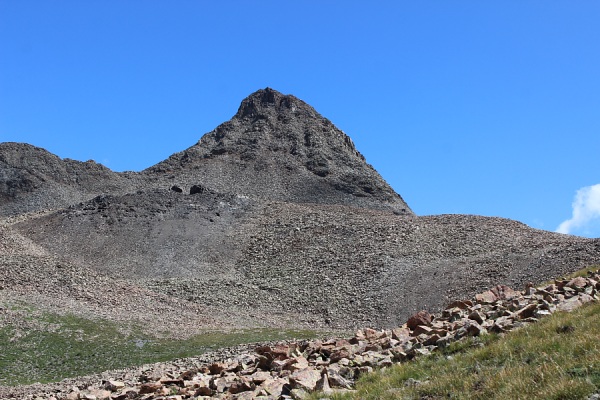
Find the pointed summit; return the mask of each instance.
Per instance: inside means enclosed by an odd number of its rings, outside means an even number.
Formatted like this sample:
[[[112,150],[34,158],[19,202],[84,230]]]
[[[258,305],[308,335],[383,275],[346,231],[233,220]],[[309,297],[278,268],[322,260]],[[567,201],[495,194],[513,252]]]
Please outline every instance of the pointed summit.
[[[245,99],[242,102],[235,117],[240,118],[266,118],[269,116],[280,116],[294,114],[310,115],[314,117],[320,117],[320,115],[308,104],[292,95],[285,95],[277,91],[267,87],[267,88],[256,91]]]
[[[381,177],[356,149],[351,139],[305,102],[291,95],[285,95],[269,87],[255,92],[243,100],[237,112],[232,119],[203,136],[197,144],[144,171],[175,184],[190,185],[200,183],[217,190],[276,200],[306,203],[342,204],[375,209],[389,209],[402,214],[413,214],[406,203]]]

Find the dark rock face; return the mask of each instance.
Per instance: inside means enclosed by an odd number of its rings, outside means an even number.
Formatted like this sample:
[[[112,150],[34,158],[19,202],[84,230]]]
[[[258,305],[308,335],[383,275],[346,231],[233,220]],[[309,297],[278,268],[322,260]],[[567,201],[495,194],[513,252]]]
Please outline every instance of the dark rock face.
[[[210,190],[204,186],[200,185],[193,185],[190,189],[190,195],[206,193],[204,192],[210,192]]]
[[[45,150],[28,144],[6,142],[0,144],[0,216],[18,215],[20,213],[58,208],[89,199],[101,193],[124,193],[131,189],[132,181],[132,174],[118,174],[93,161],[81,162],[69,159],[61,159]]]
[[[404,201],[365,160],[355,147],[350,138],[306,103],[291,95],[285,95],[268,88],[254,93],[244,100],[233,118],[202,137],[197,144],[144,171],[144,173],[164,180],[168,175],[190,183],[199,177],[208,186],[222,192],[230,192],[276,200],[309,203],[344,204],[361,207],[393,210],[407,215],[412,213]]]

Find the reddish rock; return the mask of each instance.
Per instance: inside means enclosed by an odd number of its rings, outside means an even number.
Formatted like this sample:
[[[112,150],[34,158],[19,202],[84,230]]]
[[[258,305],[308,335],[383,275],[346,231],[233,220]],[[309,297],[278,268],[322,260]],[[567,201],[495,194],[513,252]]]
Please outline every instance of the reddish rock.
[[[201,386],[195,391],[194,395],[197,396],[212,396],[214,391],[207,386]]]
[[[274,379],[270,379],[264,382],[261,387],[267,394],[275,398],[279,398],[281,395],[285,386],[289,384],[289,380],[286,378],[276,378]]]
[[[577,277],[572,279],[564,286],[575,289],[581,289],[585,288],[587,284],[587,280],[583,277]]]
[[[314,391],[316,387],[317,383],[321,377],[321,373],[318,371],[311,368],[305,368],[307,369],[295,371],[289,378],[290,383],[291,387],[295,389],[298,388],[306,390],[310,392]]]
[[[403,343],[409,340],[411,336],[410,334],[410,330],[406,328],[394,328],[396,329],[392,329],[392,338],[399,341],[399,342]]]
[[[445,326],[447,327],[440,327],[432,328],[431,334],[436,334],[441,336],[445,336],[448,332],[449,327]]]
[[[243,392],[250,391],[254,390],[256,386],[255,385],[254,383],[243,377],[241,377],[232,382],[230,387],[229,388],[229,393],[235,394]]]
[[[349,340],[344,339],[340,339],[335,341],[335,347],[340,348],[350,348],[352,345]]]
[[[537,304],[533,303],[524,307],[516,312],[515,315],[520,319],[524,319],[529,318],[534,316],[535,312],[537,309]]]
[[[476,294],[475,298],[478,303],[489,304],[493,303],[498,300],[498,297],[491,291],[486,291],[482,293]]]
[[[420,325],[427,326],[431,325],[432,317],[432,315],[425,311],[419,311],[419,312],[410,317],[406,323],[408,327],[409,328],[413,330],[418,326]]]
[[[431,333],[433,329],[427,326],[423,325],[419,325],[415,327],[413,331],[413,336],[418,336],[422,334],[428,335],[431,334]]]
[[[216,375],[220,374],[227,369],[227,364],[219,362],[211,364],[209,367],[210,374],[215,375]]]
[[[271,374],[269,372],[263,371],[258,371],[248,376],[248,378],[252,380],[252,382],[257,383],[255,384],[260,384],[266,381],[271,378]]]
[[[236,394],[233,398],[236,400],[253,400],[257,398],[257,394],[255,392],[251,391],[245,391],[247,392],[243,392]]]
[[[365,330],[364,328],[364,335],[367,341],[374,341],[383,338],[387,336],[387,333],[384,331],[378,331],[370,328],[366,328]]]
[[[307,359],[303,356],[299,356],[294,358],[289,359],[284,369],[288,369],[291,371],[301,370],[309,367],[309,364]]]
[[[351,354],[351,352],[346,348],[341,348],[331,353],[330,358],[330,362],[334,363],[337,362],[343,358],[350,358]]]
[[[471,320],[469,324],[465,326],[467,331],[468,335],[473,336],[478,336],[482,334],[487,333],[486,329],[481,326],[476,322]]]
[[[266,356],[272,359],[278,359],[280,360],[288,358],[290,354],[290,350],[289,346],[281,345],[277,345],[273,346],[264,346],[258,347],[254,350],[257,354]]]
[[[484,320],[484,317],[477,311],[472,311],[468,316],[468,318],[477,322],[480,324],[482,324]]]
[[[449,304],[446,308],[448,310],[455,308],[461,309],[463,310],[473,306],[473,302],[469,300],[464,300],[466,301],[455,301]]]
[[[519,291],[516,291],[509,287],[505,285],[498,285],[490,290],[496,295],[498,299],[505,300],[509,300],[522,295]]]
[[[139,393],[142,394],[146,394],[153,393],[162,388],[162,384],[161,384],[157,382],[151,382],[149,383],[145,383],[140,386]]]

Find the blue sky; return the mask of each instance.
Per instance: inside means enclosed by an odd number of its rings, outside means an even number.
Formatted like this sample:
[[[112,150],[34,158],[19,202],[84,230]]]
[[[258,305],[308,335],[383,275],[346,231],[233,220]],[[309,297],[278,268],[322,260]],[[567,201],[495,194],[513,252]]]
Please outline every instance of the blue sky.
[[[140,170],[196,143],[201,136],[234,115],[241,100],[254,91],[267,86],[303,99],[353,138],[357,148],[419,215],[461,213],[512,218],[538,228],[600,238],[600,23],[600,2],[594,1],[432,1],[420,2],[296,1],[147,1],[117,0],[62,1],[0,0],[0,141],[28,142],[64,157],[82,160],[94,159],[115,170]]]

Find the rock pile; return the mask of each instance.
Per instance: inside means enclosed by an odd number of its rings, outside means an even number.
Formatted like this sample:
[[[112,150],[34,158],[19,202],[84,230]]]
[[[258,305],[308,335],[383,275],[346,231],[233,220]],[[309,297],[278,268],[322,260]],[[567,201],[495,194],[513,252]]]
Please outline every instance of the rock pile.
[[[502,284],[477,295],[474,299],[452,302],[439,316],[422,311],[412,316],[403,326],[389,330],[361,329],[350,339],[313,340],[258,346],[251,352],[243,352],[231,358],[186,369],[166,370],[159,368],[142,369],[136,380],[105,380],[99,384],[83,388],[73,387],[65,392],[28,397],[32,399],[102,400],[151,399],[173,400],[218,398],[223,399],[302,399],[310,392],[318,390],[328,393],[351,391],[358,376],[378,368],[383,368],[429,354],[436,350],[466,337],[477,336],[490,332],[503,333],[533,322],[556,311],[570,311],[583,304],[600,300],[600,270],[568,280],[557,280],[551,284],[537,288],[530,284],[522,291],[516,291]]]

